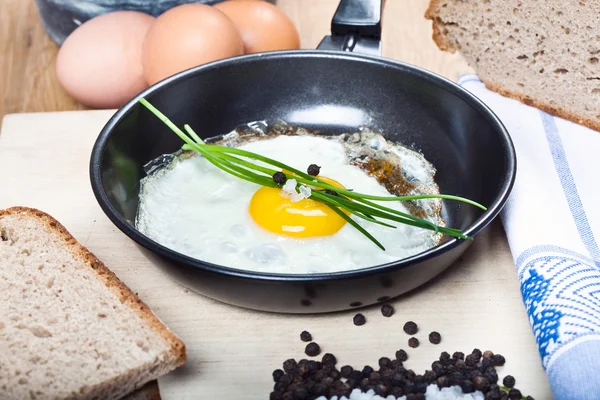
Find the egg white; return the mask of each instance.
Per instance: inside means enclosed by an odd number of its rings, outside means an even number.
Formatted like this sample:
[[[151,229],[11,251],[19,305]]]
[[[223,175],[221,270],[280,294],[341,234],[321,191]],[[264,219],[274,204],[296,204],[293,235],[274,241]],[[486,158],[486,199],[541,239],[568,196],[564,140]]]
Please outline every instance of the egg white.
[[[384,252],[350,225],[346,224],[335,235],[307,238],[294,238],[277,235],[264,229],[253,221],[248,209],[251,197],[260,186],[234,177],[218,169],[199,155],[188,158],[178,158],[169,166],[143,179],[141,183],[140,201],[136,226],[145,235],[168,248],[197,259],[232,268],[254,271],[291,274],[320,273],[359,269],[394,261],[422,252],[436,244],[431,231],[400,224],[394,230],[358,219],[357,221],[385,246]],[[384,196],[389,192],[372,177],[356,166],[348,164],[344,148],[339,141],[310,136],[279,136],[274,138],[249,142],[239,147],[283,162],[304,171],[310,163],[321,165],[321,175],[329,177],[358,192]],[[400,202],[386,202],[386,206],[408,213]]]

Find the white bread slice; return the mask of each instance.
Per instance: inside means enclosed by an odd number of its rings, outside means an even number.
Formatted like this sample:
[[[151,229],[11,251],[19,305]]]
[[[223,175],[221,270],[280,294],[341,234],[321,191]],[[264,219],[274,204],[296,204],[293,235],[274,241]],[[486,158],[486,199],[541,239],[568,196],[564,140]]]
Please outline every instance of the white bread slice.
[[[458,51],[476,71],[488,88],[554,115],[600,131],[600,0],[563,1],[559,0],[520,0],[516,1],[496,0],[431,0],[425,17],[433,21],[433,39],[441,49],[453,52]]]
[[[182,341],[164,326],[146,305],[91,253],[76,241],[63,226],[49,215],[34,209],[17,207],[0,211],[0,399],[119,399],[186,362],[186,350]]]

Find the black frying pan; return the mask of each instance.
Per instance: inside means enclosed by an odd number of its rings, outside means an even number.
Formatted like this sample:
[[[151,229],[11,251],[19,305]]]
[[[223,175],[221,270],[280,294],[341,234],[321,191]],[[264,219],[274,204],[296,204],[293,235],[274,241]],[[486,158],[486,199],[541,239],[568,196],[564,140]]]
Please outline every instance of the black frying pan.
[[[143,165],[162,154],[176,152],[182,142],[137,101],[144,96],[180,126],[186,123],[211,136],[222,134],[250,121],[283,119],[289,123],[333,133],[355,131],[360,125],[369,125],[384,132],[387,138],[411,145],[422,152],[438,168],[437,179],[441,192],[467,197],[490,207],[486,212],[454,202],[444,202],[446,220],[449,226],[464,230],[467,235],[475,236],[495,218],[505,203],[513,184],[516,167],[515,152],[506,130],[494,114],[476,98],[452,82],[419,68],[373,55],[360,55],[355,52],[380,54],[381,0],[342,0],[332,23],[332,35],[325,38],[317,51],[282,51],[236,57],[187,70],[154,85],[123,106],[103,128],[92,151],[90,169],[92,189],[101,207],[115,225],[138,244],[144,253],[181,283],[205,295],[234,305],[275,312],[313,313],[347,309],[386,300],[418,287],[449,267],[469,245],[470,241],[448,239],[435,248],[396,262],[361,270],[326,274],[290,275],[252,273],[207,263],[169,250],[139,233],[133,225],[138,203],[139,180],[144,176]]]

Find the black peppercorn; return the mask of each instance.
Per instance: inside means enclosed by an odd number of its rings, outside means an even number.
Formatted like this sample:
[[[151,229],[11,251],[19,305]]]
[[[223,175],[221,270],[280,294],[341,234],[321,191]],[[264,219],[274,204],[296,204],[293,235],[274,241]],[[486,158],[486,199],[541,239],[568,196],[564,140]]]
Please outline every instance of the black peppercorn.
[[[354,325],[359,326],[361,326],[365,324],[366,323],[366,319],[364,315],[359,313],[353,317],[353,321]]]
[[[400,387],[392,387],[389,393],[389,395],[391,395],[395,397],[396,398],[402,397],[404,394],[404,393]]]
[[[491,351],[489,350],[487,350],[483,352],[482,357],[485,358],[490,358],[495,354]]]
[[[373,368],[367,365],[363,368],[362,373],[363,377],[369,377],[370,375],[370,374],[374,372]]]
[[[300,335],[300,339],[304,342],[308,342],[312,341],[312,335],[307,331],[302,331]]]
[[[366,391],[370,383],[368,378],[362,378],[359,383],[359,387],[364,391]]]
[[[336,191],[329,189],[325,189],[325,193],[333,196],[337,196],[339,195]]]
[[[416,323],[412,321],[409,321],[405,323],[403,328],[404,332],[410,335],[415,335],[418,331],[418,327]]]
[[[310,371],[309,370],[307,363],[303,363],[301,364],[299,363],[296,369],[296,372],[299,376],[304,377],[308,376]]]
[[[484,373],[484,377],[491,383],[497,383],[498,381],[498,377],[497,373],[493,367],[489,367]]]
[[[438,376],[442,375],[444,371],[444,367],[442,363],[438,361],[434,361],[431,366],[434,373]]]
[[[508,399],[513,400],[519,400],[523,397],[522,396],[521,392],[517,389],[512,388],[512,389],[509,390],[508,395]]]
[[[373,372],[369,375],[369,380],[371,385],[372,384],[374,385],[378,383],[380,379],[380,374],[377,372]]]
[[[443,364],[447,364],[449,361],[451,357],[450,354],[444,351],[445,352],[442,352],[439,358],[439,361],[443,363]]]
[[[392,305],[390,304],[383,304],[381,307],[381,312],[384,317],[390,317],[393,315],[394,311],[394,309]]]
[[[274,182],[280,185],[282,185],[286,183],[287,179],[286,175],[282,172],[278,171],[273,176],[273,178]]]
[[[504,377],[503,381],[503,385],[506,387],[510,389],[513,388],[516,382],[514,377],[510,375],[508,375]]]
[[[363,374],[362,371],[355,370],[350,373],[350,379],[352,379],[356,381],[359,381],[362,377]]]
[[[525,397],[525,400],[534,400],[534,398],[533,397],[528,395],[528,396]]]
[[[321,167],[315,164],[310,164],[308,168],[307,169],[307,173],[310,175],[314,176],[318,176],[320,172],[320,169]]]
[[[429,370],[427,370],[423,376],[423,379],[425,383],[429,384],[433,383],[436,379],[437,378],[437,374],[433,371]]]
[[[293,391],[293,400],[304,400],[308,398],[308,392],[305,388],[301,387],[299,387]]]
[[[345,378],[349,378],[353,371],[353,369],[351,366],[347,365],[345,366],[343,366],[340,371],[342,377]]]
[[[505,357],[499,354],[496,354],[492,356],[492,361],[494,366],[503,366],[505,363]]]
[[[473,379],[473,382],[475,389],[484,392],[488,389],[489,385],[489,383],[488,379],[484,377],[478,376]]]
[[[466,365],[470,367],[477,367],[478,361],[475,355],[471,354],[470,354],[466,356],[465,361]]]
[[[473,382],[472,382],[468,380],[465,380],[459,383],[461,384],[459,385],[464,393],[472,393],[475,391]]]
[[[317,383],[311,388],[310,393],[314,395],[321,396],[325,394],[327,389],[327,387],[324,383],[318,382],[320,383]]]
[[[273,371],[272,375],[273,377],[274,382],[275,382],[279,381],[284,374],[284,371],[280,369],[276,369],[278,370]]]
[[[283,394],[280,392],[271,392],[269,398],[269,400],[283,400]]]
[[[288,374],[293,374],[297,366],[297,362],[293,359],[287,359],[283,364],[283,370]]]
[[[434,331],[429,334],[429,339],[430,343],[438,345],[441,341],[441,335],[437,332]]]
[[[311,357],[312,357],[316,356],[320,354],[320,347],[317,343],[313,342],[312,342],[308,344],[307,345],[305,349],[305,354]]]
[[[335,356],[334,355],[330,353],[327,353],[323,355],[322,359],[322,363],[328,365],[334,366],[337,364],[337,360]]]
[[[450,385],[450,380],[448,376],[443,375],[443,376],[438,377],[437,381],[436,379],[436,383],[440,388],[449,387]]]
[[[481,361],[481,367],[480,365],[481,370],[485,371],[488,368],[493,365],[493,363],[491,357],[484,357]]]
[[[454,354],[453,352],[452,358],[456,360],[464,360],[464,353],[460,352],[455,352]]]
[[[409,347],[413,348],[417,348],[419,345],[419,340],[417,338],[413,337],[409,339],[408,342]]]
[[[478,361],[480,360],[482,356],[482,351],[476,348],[472,351],[471,355],[473,355],[477,360]]]
[[[397,360],[401,362],[405,362],[408,360],[408,356],[406,352],[402,349],[401,349],[397,351],[395,355]]]
[[[335,380],[337,380],[341,377],[341,373],[336,369],[335,369],[330,372],[329,376]]]
[[[389,388],[385,385],[386,384],[380,383],[375,386],[375,393],[380,396],[387,396]]]
[[[383,357],[378,360],[378,363],[381,368],[390,368],[392,363],[390,359],[387,357]]]

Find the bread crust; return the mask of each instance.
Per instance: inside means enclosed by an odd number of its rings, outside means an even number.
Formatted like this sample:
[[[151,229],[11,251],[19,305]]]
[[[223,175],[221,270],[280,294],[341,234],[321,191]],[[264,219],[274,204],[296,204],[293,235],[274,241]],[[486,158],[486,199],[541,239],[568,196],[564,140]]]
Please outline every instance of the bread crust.
[[[534,99],[522,93],[515,92],[505,88],[498,84],[491,82],[480,77],[481,80],[489,90],[499,93],[499,94],[519,101],[525,104],[543,111],[549,114],[572,122],[600,132],[600,123],[591,119],[582,117],[578,114],[561,107],[556,107],[537,99]]]
[[[568,110],[562,107],[553,106],[546,102],[506,88],[485,78],[479,77],[488,89],[498,93],[503,96],[511,98],[555,116],[561,118],[600,132],[600,122]],[[431,0],[425,14],[425,18],[432,21],[432,39],[441,50],[453,53],[460,50],[455,48],[446,38],[443,33],[444,24],[439,16],[440,4],[442,0]],[[477,65],[471,65],[476,71]]]
[[[425,18],[432,21],[432,39],[441,50],[446,51],[450,53],[454,53],[458,50],[447,40],[443,34],[443,28],[444,24],[439,16],[439,12],[440,4],[441,0],[430,0],[429,5],[425,13]]]
[[[77,241],[63,225],[47,213],[32,208],[18,206],[0,210],[0,217],[11,215],[24,215],[38,219],[48,229],[57,233],[65,242],[65,246],[75,256],[82,259],[91,269],[95,271],[99,278],[106,286],[110,290],[119,297],[120,301],[128,306],[138,314],[151,328],[155,332],[169,344],[174,368],[182,365],[187,361],[186,347],[182,340],[167,328],[151,310],[147,305],[92,253]]]

